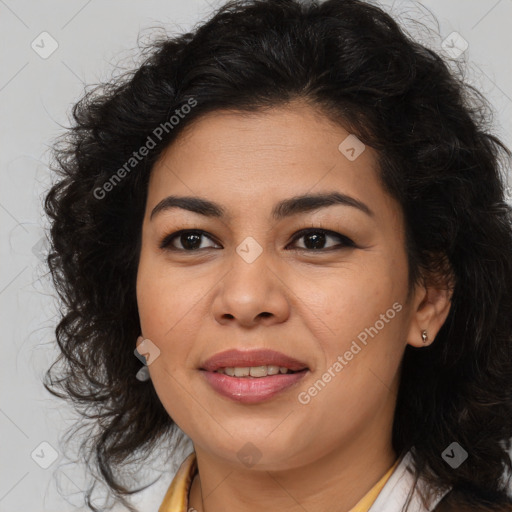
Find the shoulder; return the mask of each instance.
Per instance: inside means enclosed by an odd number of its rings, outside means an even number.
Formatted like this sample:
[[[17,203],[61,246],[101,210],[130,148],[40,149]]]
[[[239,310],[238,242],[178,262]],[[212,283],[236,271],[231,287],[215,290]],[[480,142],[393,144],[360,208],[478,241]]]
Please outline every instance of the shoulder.
[[[445,495],[444,497],[433,510],[432,512],[512,512],[512,500],[507,502],[499,501],[492,501],[488,499],[478,499],[473,495],[457,490],[452,490]]]

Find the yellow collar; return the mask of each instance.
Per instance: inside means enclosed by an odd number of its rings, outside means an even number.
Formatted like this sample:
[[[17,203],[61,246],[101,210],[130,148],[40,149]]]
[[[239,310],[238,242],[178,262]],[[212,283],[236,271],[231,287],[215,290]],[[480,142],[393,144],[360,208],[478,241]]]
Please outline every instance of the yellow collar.
[[[189,508],[188,505],[188,499],[191,483],[197,472],[197,462],[195,452],[192,452],[182,463],[166,493],[158,512],[187,512]],[[398,459],[381,478],[349,512],[367,512],[373,503],[398,464]]]

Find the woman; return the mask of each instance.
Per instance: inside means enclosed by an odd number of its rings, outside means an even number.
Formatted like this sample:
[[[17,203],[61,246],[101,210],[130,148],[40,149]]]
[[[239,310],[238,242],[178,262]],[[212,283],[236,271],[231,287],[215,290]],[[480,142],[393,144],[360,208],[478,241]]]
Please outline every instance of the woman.
[[[160,512],[238,510],[335,511],[512,511],[509,487],[511,423],[512,239],[510,210],[504,200],[505,181],[500,162],[510,151],[484,128],[490,112],[480,94],[457,78],[438,55],[408,38],[391,18],[379,8],[359,0],[315,2],[252,0],[228,3],[192,33],[160,41],[136,72],[87,94],[73,109],[75,124],[56,151],[60,179],[46,197],[53,247],[48,263],[66,310],[56,330],[64,365],[53,382],[51,367],[45,386],[56,395],[72,399],[85,416],[94,410],[90,454],[115,497],[133,511],[125,496],[134,492],[116,470],[135,453],[143,460],[165,438],[184,432],[194,444],[162,501]],[[176,436],[167,445],[178,447]]]

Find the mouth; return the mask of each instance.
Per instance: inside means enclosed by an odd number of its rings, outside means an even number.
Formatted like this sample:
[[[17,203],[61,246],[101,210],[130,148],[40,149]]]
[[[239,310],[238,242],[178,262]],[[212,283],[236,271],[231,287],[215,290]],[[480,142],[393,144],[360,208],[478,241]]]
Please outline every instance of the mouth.
[[[285,370],[292,372],[297,372],[308,368],[307,364],[277,351],[265,349],[253,350],[243,350],[231,349],[214,355],[201,364],[200,369],[209,372],[215,372],[219,370],[238,370],[238,372],[254,369],[255,377],[260,377],[265,366],[268,375],[269,368],[271,374],[283,373],[287,373]],[[237,376],[250,376],[250,370],[248,374],[235,375]]]
[[[286,367],[274,365],[259,365],[261,366],[241,367],[222,367],[216,370],[215,373],[219,373],[227,375],[231,377],[238,377],[243,378],[248,377],[257,378],[261,378],[273,375],[284,374],[292,374],[307,370],[307,367],[300,370],[292,370]]]
[[[207,382],[213,390],[224,397],[237,402],[248,404],[266,401],[290,388],[303,379],[310,370],[305,363],[278,352],[267,350],[258,350],[248,351],[230,350],[218,354],[204,362],[199,369]]]

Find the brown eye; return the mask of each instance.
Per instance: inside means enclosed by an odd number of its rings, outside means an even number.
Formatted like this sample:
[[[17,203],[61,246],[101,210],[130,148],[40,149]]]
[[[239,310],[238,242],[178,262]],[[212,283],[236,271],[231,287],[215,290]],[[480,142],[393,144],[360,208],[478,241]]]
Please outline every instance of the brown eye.
[[[295,236],[293,240],[294,242],[300,239],[304,239],[304,247],[299,247],[299,249],[304,250],[316,251],[323,250],[329,250],[346,247],[355,247],[354,242],[344,235],[331,231],[320,229],[308,229],[299,231]],[[342,243],[326,248],[324,247],[328,239],[336,239]]]
[[[327,230],[310,228],[297,232],[291,242],[294,242],[300,239],[304,239],[304,246],[296,248],[302,250],[319,252],[339,249],[356,246],[352,240],[342,234]],[[220,246],[202,246],[202,238],[207,239],[215,244],[214,240],[203,231],[199,230],[180,230],[164,237],[159,245],[161,249],[175,251],[192,252],[212,248],[217,248]],[[330,246],[324,247],[329,240],[338,240],[338,243]]]
[[[161,249],[191,252],[206,248],[213,248],[211,247],[201,247],[201,241],[202,237],[214,241],[206,235],[203,231],[195,230],[181,230],[166,236],[159,245]],[[176,247],[175,242],[181,245],[181,247]]]

